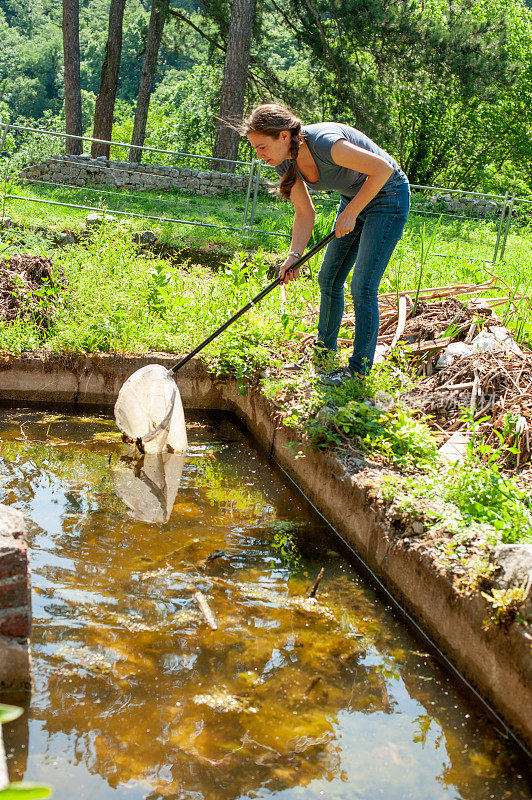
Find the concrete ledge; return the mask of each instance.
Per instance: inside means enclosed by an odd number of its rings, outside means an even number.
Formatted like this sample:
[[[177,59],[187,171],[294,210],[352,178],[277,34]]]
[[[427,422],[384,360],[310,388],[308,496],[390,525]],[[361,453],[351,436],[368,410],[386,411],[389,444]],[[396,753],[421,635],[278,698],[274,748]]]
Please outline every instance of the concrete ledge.
[[[489,615],[490,607],[479,594],[472,597],[462,596],[424,548],[422,537],[412,542],[403,536],[400,521],[389,518],[387,508],[380,498],[378,473],[366,470],[353,477],[331,456],[305,448],[304,456],[296,458],[294,453],[298,443],[295,432],[280,425],[274,406],[256,390],[241,395],[235,380],[212,377],[200,362],[192,361],[178,373],[177,381],[184,405],[189,408],[226,410],[236,414],[262,446],[286,472],[435,642],[455,666],[493,707],[528,748],[532,749],[532,630],[515,622],[507,628],[493,627],[487,631],[482,630],[482,622]],[[148,357],[96,356],[89,358],[83,355],[49,356],[45,359],[36,356],[6,357],[0,360],[0,400],[19,403],[60,403],[112,406],[122,382],[133,372],[148,363],[160,363],[170,367],[177,357],[151,353]]]

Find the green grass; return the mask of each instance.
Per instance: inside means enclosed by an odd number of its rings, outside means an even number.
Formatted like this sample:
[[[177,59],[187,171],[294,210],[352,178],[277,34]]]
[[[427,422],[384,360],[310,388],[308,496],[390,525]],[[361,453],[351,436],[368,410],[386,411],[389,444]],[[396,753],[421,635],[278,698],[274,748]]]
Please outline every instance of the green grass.
[[[186,354],[269,282],[281,240],[242,237],[228,232],[158,223],[148,225],[170,244],[199,248],[215,243],[233,254],[215,271],[201,263],[201,257],[166,260],[148,252],[140,253],[132,240],[132,232],[147,227],[145,222],[127,218],[95,230],[77,244],[57,250],[48,231],[83,230],[86,211],[8,200],[5,210],[18,225],[1,233],[0,256],[23,251],[52,256],[58,273],[65,276],[65,288],[50,286],[38,301],[53,308],[53,324],[45,331],[23,308],[19,318],[8,324],[0,322],[0,350],[16,353],[28,350],[143,353],[152,350]],[[279,402],[287,422],[303,432],[309,446],[337,449],[339,453],[357,452],[387,464],[408,475],[413,470],[426,476],[416,491],[411,487],[411,502],[425,502],[415,494],[426,487],[426,497],[439,495],[448,506],[455,507],[464,526],[455,528],[456,543],[469,523],[486,524],[494,536],[510,541],[530,541],[530,510],[517,485],[500,474],[496,463],[488,458],[467,461],[463,478],[448,485],[433,476],[437,440],[424,421],[398,403],[384,409],[364,401],[384,391],[395,397],[412,380],[407,364],[376,366],[362,394],[354,386],[346,390],[327,390],[318,386],[309,366],[295,376],[282,370],[287,361],[296,360],[295,344],[303,334],[313,334],[319,291],[315,277],[321,258],[319,253],[304,270],[300,281],[287,287],[287,302],[283,305],[277,289],[202,352],[212,370],[235,374],[243,384],[261,382],[263,390]],[[490,267],[464,258],[494,237],[493,226],[475,221],[432,221],[413,215],[380,288],[386,292],[459,282],[484,281],[489,277]],[[529,292],[532,238],[528,227],[515,228],[509,239],[505,259],[495,266],[506,294]],[[240,198],[208,199],[181,195],[164,197],[198,218],[224,223],[238,219]],[[262,224],[289,228],[291,220],[288,207],[268,198]],[[531,337],[529,306],[522,300],[512,314],[510,327],[516,327],[522,340]],[[334,202],[320,202],[315,238],[320,238],[331,228],[334,217]],[[133,200],[139,210],[161,200],[156,195]],[[46,187],[47,197],[61,196]]]
[[[250,236],[241,236],[245,197],[238,194],[217,198],[202,197],[185,192],[104,192],[100,189],[91,189],[21,185],[17,183],[8,185],[9,192],[29,199],[23,200],[4,199],[3,211],[24,225],[59,230],[84,230],[86,210],[29,202],[35,200],[69,203],[163,218],[158,220],[119,216],[120,225],[124,230],[137,231],[150,227],[167,244],[190,244],[199,248],[214,245],[233,251],[261,247],[273,253],[286,251],[288,239],[264,234],[260,230],[283,234],[290,232],[292,217],[291,207],[263,193],[259,195],[255,216],[255,233]],[[499,221],[418,215],[413,208],[405,233],[396,250],[381,285],[381,292],[393,292],[416,288],[422,270],[422,287],[445,285],[458,282],[483,282],[497,275],[498,295],[530,294],[532,287],[532,224],[522,220],[514,221],[508,239],[504,259],[491,265]],[[319,197],[315,201],[318,213],[313,242],[330,231],[334,221],[336,201]],[[519,328],[519,336],[531,338],[530,309],[526,302],[517,301],[507,320]],[[166,217],[221,227],[206,227],[166,222]]]

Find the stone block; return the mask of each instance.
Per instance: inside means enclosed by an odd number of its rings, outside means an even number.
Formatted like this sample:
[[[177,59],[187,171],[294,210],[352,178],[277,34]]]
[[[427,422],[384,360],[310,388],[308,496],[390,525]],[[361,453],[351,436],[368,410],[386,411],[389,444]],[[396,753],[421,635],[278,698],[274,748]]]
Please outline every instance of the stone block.
[[[5,505],[0,505],[0,635],[8,638],[21,639],[27,640],[30,634],[31,626],[31,598],[30,575],[27,547],[25,536],[25,527],[23,515],[17,510]],[[0,683],[6,677],[0,666]]]
[[[498,567],[494,580],[495,588],[505,590],[520,585],[524,590],[525,600],[520,612],[528,621],[532,621],[532,545],[518,544],[501,544],[495,550],[495,561]]]
[[[133,241],[138,244],[153,244],[157,241],[157,237],[155,233],[151,230],[148,230],[133,234]]]
[[[87,227],[96,227],[103,224],[104,221],[107,224],[117,223],[117,218],[110,214],[95,213],[91,213],[86,216],[86,223]]]

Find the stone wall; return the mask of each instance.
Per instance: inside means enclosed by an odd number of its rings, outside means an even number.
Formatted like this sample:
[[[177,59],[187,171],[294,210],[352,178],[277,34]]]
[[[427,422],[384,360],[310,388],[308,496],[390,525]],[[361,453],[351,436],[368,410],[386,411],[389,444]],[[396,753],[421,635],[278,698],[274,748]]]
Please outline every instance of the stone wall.
[[[30,689],[30,678],[29,638],[31,627],[31,599],[30,572],[23,514],[7,505],[0,505],[0,689]]]
[[[237,175],[230,173],[160,165],[138,164],[122,161],[111,161],[102,156],[94,159],[87,154],[77,156],[67,155],[50,158],[40,163],[25,168],[18,174],[22,180],[48,182],[80,187],[104,187],[112,189],[166,191],[177,189],[203,195],[216,195],[231,192],[245,192],[248,185],[249,175]],[[261,189],[268,189],[269,183],[261,178]]]
[[[413,210],[425,210],[437,213],[458,215],[472,217],[491,218],[500,217],[505,203],[478,196],[453,194],[447,193],[445,194],[435,194],[429,197],[425,197],[416,200],[413,204]],[[518,210],[514,207],[513,212],[514,217],[518,215]]]

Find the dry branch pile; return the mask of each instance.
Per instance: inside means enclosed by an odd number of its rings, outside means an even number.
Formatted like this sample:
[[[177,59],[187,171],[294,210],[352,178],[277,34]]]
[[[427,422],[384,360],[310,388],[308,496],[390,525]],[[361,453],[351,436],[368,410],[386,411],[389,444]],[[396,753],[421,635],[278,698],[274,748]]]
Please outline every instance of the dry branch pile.
[[[486,335],[504,329],[493,308],[512,301],[504,297],[468,300],[467,304],[457,299],[456,295],[498,290],[492,282],[479,286],[457,286],[425,291],[433,296],[445,295],[442,299],[427,303],[426,297],[419,301],[416,310],[410,298],[400,297],[398,309],[390,296],[383,296],[379,343],[385,356],[400,341],[404,342],[415,363],[420,380],[414,390],[405,394],[402,398],[420,410],[446,436],[467,426],[463,412],[469,409],[475,421],[480,421],[480,430],[487,442],[499,448],[501,443],[496,431],[503,435],[506,446],[515,448],[518,452],[506,457],[508,464],[519,468],[530,462],[532,442],[532,350],[517,346],[507,334],[513,349],[501,346],[500,350],[465,353],[441,368],[440,354],[453,342],[471,343],[482,330]]]
[[[51,302],[57,290],[64,285],[64,276],[59,277],[51,259],[44,257],[27,254],[16,255],[0,260],[0,318],[9,323],[17,318],[32,319],[42,328],[49,328],[53,315],[53,306]]]
[[[467,426],[463,416],[464,410],[470,409],[476,421],[480,420],[480,432],[484,434],[486,443],[499,447],[501,443],[495,432],[503,434],[506,445],[517,448],[517,453],[511,461],[517,469],[530,461],[532,441],[532,352],[524,351],[522,355],[489,352],[472,354],[461,358],[449,366],[433,375],[422,379],[414,390],[402,396],[409,404],[414,405],[430,418],[448,434]]]

